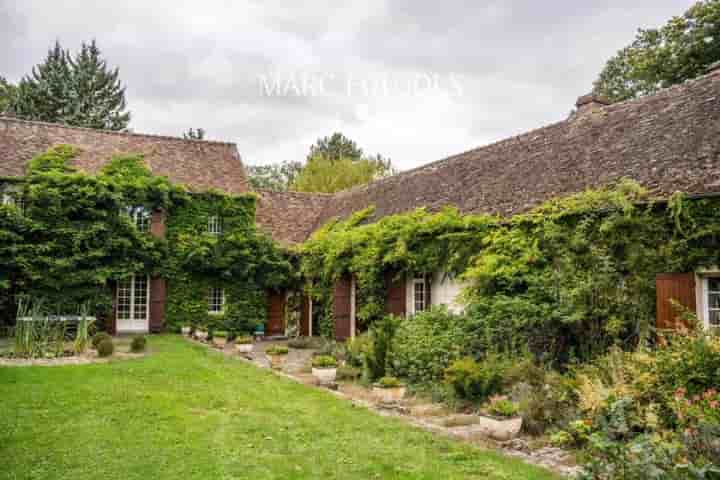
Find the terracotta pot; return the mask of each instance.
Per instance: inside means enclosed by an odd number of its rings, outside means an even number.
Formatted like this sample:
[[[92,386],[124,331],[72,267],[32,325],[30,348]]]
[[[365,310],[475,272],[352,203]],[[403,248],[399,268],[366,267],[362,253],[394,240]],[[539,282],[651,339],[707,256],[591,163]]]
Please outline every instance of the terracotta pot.
[[[318,379],[319,383],[324,384],[334,383],[336,379],[337,370],[338,369],[334,367],[330,368],[318,368],[312,367],[312,375]]]
[[[385,388],[374,386],[372,390],[377,399],[384,403],[389,403],[396,402],[402,399],[405,395],[406,387],[404,386]]]
[[[271,354],[267,356],[269,356],[271,365],[271,368],[278,370],[282,369],[283,366],[287,355],[275,355]]]
[[[235,347],[239,354],[248,354],[252,353],[253,349],[253,345],[252,343],[248,343],[246,344],[235,344]]]

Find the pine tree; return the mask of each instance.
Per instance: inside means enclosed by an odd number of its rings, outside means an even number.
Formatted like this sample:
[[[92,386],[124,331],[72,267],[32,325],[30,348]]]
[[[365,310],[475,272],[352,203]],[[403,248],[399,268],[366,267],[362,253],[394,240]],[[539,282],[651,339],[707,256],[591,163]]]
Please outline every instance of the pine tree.
[[[16,87],[10,83],[6,81],[7,80],[0,75],[0,115],[4,114],[11,106],[14,102],[15,97]]]
[[[81,49],[74,58],[56,42],[54,47],[50,50],[44,62],[33,68],[31,75],[25,76],[18,85],[16,98],[12,109],[14,114],[21,118],[99,129],[118,130],[126,129],[130,119],[130,113],[126,112],[125,89],[119,82],[119,69],[109,70],[105,61],[101,57],[101,53],[94,40],[89,44],[83,43]]]

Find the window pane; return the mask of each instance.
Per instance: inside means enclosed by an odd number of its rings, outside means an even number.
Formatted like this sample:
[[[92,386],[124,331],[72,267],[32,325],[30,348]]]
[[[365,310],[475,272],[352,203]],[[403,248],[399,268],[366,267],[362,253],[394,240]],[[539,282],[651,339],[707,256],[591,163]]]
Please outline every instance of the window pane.
[[[709,308],[713,309],[715,308],[720,309],[720,293],[710,293],[708,299],[708,304]]]
[[[117,314],[117,318],[123,320],[131,319],[131,283],[129,279],[118,281]]]
[[[425,286],[423,282],[414,282],[414,310],[417,312],[423,311],[425,308]]]
[[[711,310],[709,313],[709,322],[710,326],[715,327],[720,327],[720,310]]]
[[[720,292],[720,278],[708,278],[708,289],[709,291]]]
[[[147,281],[145,277],[135,277],[134,294],[135,295],[134,302],[134,319],[145,319],[147,316]]]
[[[208,295],[208,308],[209,312],[215,313],[219,313],[223,311],[224,290],[220,288],[214,287],[210,289]]]

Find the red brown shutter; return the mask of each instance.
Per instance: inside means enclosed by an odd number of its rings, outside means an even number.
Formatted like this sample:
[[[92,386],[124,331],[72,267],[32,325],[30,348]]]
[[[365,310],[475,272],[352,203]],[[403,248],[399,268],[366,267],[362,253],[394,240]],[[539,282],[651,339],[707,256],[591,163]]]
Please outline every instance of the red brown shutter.
[[[308,295],[303,295],[301,300],[300,325],[300,336],[309,336],[310,332],[310,303]]]
[[[665,273],[656,275],[656,297],[657,301],[656,314],[656,325],[658,329],[676,329],[683,325],[680,316],[681,312],[671,304],[671,300],[674,300],[687,309],[696,313],[695,273]]]
[[[149,328],[150,332],[156,333],[162,331],[164,325],[165,317],[166,289],[166,283],[165,279],[158,277],[152,277],[150,280],[150,307]]]
[[[426,311],[430,309],[432,305],[432,298],[431,293],[433,274],[424,274],[425,286],[425,309]]]
[[[266,335],[283,335],[284,333],[285,291],[272,291],[268,293],[268,316],[266,330]]]
[[[111,317],[110,319],[104,319],[103,326],[107,329],[107,333],[114,335],[117,333],[117,281],[112,281],[110,285],[111,292],[112,296],[112,308],[110,313]]]
[[[166,229],[165,222],[165,218],[163,210],[159,209],[154,209],[151,216],[151,220],[150,231],[152,236],[159,238],[164,238]]]
[[[345,340],[351,336],[351,324],[350,320],[351,314],[351,276],[343,276],[335,285],[333,299],[333,313],[335,328],[335,335],[337,340]]]
[[[404,275],[395,276],[397,275],[389,271],[385,276],[386,294],[386,313],[403,317],[406,315],[406,280]]]

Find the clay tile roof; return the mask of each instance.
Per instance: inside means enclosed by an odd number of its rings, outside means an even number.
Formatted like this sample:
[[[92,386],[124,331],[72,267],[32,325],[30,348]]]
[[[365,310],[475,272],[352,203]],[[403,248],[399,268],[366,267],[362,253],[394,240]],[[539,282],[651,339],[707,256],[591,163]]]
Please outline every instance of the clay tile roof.
[[[316,193],[288,192],[277,192],[266,190],[257,190],[258,200],[256,214],[256,222],[260,228],[271,235],[273,239],[287,246],[304,241],[315,228],[319,215],[331,199],[332,195]]]
[[[80,155],[72,161],[73,166],[94,174],[117,154],[144,154],[147,162],[154,174],[166,176],[173,182],[183,184],[195,191],[217,189],[232,194],[240,194],[248,191],[248,181],[235,144],[210,141],[186,140],[181,138],[118,132],[105,131],[9,118],[0,118],[0,177],[22,176],[30,159],[55,145],[68,144],[79,147],[81,151]]]
[[[636,100],[581,111],[564,121],[486,146],[478,148],[334,195],[319,217],[318,225],[334,217],[345,218],[353,212],[371,205],[376,207],[376,218],[415,209],[424,206],[433,211],[447,205],[455,205],[463,213],[486,213],[509,215],[529,210],[546,200],[613,183],[624,177],[633,179],[660,196],[666,196],[675,191],[697,194],[720,192],[720,69],[708,75]]]

